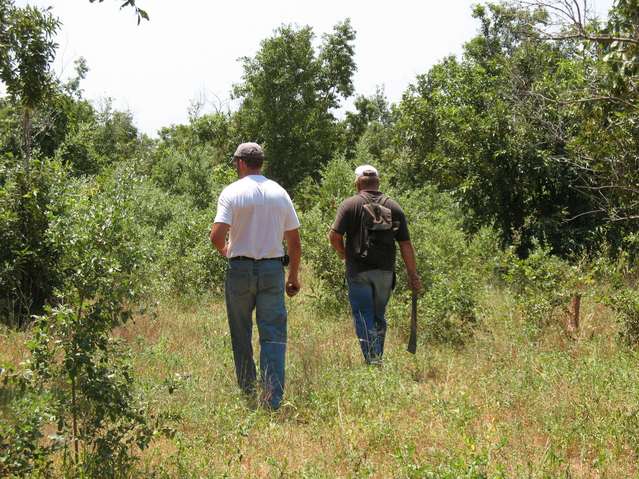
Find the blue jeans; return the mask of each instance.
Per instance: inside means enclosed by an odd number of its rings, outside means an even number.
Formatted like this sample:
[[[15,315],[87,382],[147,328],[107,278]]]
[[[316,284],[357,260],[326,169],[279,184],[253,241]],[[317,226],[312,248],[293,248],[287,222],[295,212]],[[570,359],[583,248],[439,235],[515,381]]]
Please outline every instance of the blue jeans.
[[[256,374],[251,338],[253,329],[252,314],[255,309],[260,343],[260,373],[265,399],[273,409],[277,409],[282,401],[285,377],[285,360],[287,336],[287,315],[284,299],[284,268],[280,260],[231,260],[227,272],[225,286],[226,307],[231,337],[237,380],[240,387],[247,394],[255,394]]]
[[[387,325],[385,318],[385,310],[391,294],[393,283],[393,271],[368,270],[347,278],[349,299],[352,311],[355,330],[365,360],[368,364],[380,362],[384,349],[384,343]]]

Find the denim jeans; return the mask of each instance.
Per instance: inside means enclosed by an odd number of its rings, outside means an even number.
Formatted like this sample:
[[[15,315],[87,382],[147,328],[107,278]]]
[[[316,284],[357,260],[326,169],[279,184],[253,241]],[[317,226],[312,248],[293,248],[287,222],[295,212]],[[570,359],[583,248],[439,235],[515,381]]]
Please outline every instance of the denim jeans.
[[[355,331],[358,338],[365,361],[369,364],[381,361],[384,349],[384,343],[387,325],[385,318],[385,310],[392,290],[393,272],[380,270],[368,270],[347,278],[349,299],[352,311]]]
[[[285,360],[287,336],[287,315],[284,299],[284,269],[280,259],[255,261],[249,260],[230,260],[225,285],[225,295],[237,380],[241,390],[250,395],[255,394],[256,372],[251,341],[253,328],[252,315],[255,309],[260,345],[260,373],[265,399],[273,409],[277,409],[282,399],[285,379]]]

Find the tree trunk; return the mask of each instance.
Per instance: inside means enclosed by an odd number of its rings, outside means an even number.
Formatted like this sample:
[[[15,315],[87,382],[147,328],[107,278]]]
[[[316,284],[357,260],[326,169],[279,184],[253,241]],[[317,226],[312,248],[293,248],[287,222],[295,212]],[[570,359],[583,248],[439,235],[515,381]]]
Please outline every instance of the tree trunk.
[[[569,315],[568,326],[568,330],[573,332],[577,332],[579,328],[580,318],[580,309],[581,295],[576,294],[572,297],[571,306],[571,310]]]
[[[29,172],[29,167],[32,151],[32,126],[31,109],[28,107],[24,107],[22,122],[23,132],[23,152],[24,156],[23,161],[25,172]]]

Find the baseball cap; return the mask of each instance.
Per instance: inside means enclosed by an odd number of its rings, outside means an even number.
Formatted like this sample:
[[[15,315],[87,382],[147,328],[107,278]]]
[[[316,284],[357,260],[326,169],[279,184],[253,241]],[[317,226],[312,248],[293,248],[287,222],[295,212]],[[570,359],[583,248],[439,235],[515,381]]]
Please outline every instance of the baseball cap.
[[[356,178],[358,178],[362,176],[379,176],[378,173],[377,169],[371,165],[366,164],[364,165],[358,166],[355,170],[355,174]]]
[[[251,159],[264,159],[264,153],[260,145],[256,143],[252,142],[247,142],[245,143],[241,143],[237,148],[233,156],[234,158]]]

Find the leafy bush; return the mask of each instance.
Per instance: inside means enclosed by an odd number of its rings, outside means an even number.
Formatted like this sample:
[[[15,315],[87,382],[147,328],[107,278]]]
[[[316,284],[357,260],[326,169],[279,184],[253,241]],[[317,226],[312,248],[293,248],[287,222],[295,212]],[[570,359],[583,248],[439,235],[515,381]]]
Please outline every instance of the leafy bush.
[[[515,253],[514,248],[509,249],[503,257],[506,264],[506,271],[505,278],[507,283],[514,292],[523,316],[531,325],[539,328],[548,325],[558,307],[567,305],[570,299],[577,291],[578,285],[582,280],[579,270],[579,266],[570,264],[551,253],[551,248],[541,245],[537,242],[533,242],[534,247],[528,257],[524,259],[518,257]]]
[[[15,164],[6,157],[0,162],[0,243],[2,247],[0,251],[0,322],[10,326],[23,326],[29,321],[30,315],[41,313],[45,304],[51,299],[53,290],[62,284],[62,272],[58,263],[60,252],[47,235],[50,218],[60,214],[60,201],[61,193],[64,189],[66,171],[58,162],[33,160],[28,171],[21,164]]]
[[[636,262],[637,252],[637,235],[631,235],[625,239],[625,249],[617,251],[616,258],[612,259],[603,253],[593,261],[593,270],[601,287],[598,297],[599,301],[611,308],[616,313],[620,329],[620,337],[625,343],[636,346],[639,342],[639,294],[637,290],[639,269]]]
[[[132,305],[143,296],[144,289],[151,283],[149,266],[153,259],[154,230],[144,221],[144,216],[140,214],[139,198],[136,194],[144,180],[127,167],[122,167],[109,176],[96,180],[76,180],[65,199],[66,214],[55,218],[51,223],[48,237],[61,253],[60,265],[65,274],[64,281],[57,294],[60,302],[78,304],[89,303],[99,299],[101,308],[110,307],[115,312],[120,311],[122,303]]]
[[[458,344],[464,342],[476,320],[475,308],[481,288],[485,281],[486,264],[484,259],[496,256],[496,234],[487,228],[480,235],[468,239],[462,229],[462,213],[448,195],[436,192],[428,187],[395,196],[406,214],[416,255],[418,267],[424,286],[424,293],[418,303],[419,318],[423,340]],[[396,294],[397,299],[391,309],[394,315],[405,317],[408,310],[408,289],[406,271],[398,257],[398,287]]]
[[[327,164],[321,171],[321,183],[317,184],[308,181],[300,191],[301,201],[310,206],[300,213],[301,230],[304,263],[310,268],[310,277],[307,285],[314,307],[330,311],[336,311],[343,305],[346,298],[344,290],[345,278],[345,272],[344,265],[328,242],[327,235],[334,220],[337,208],[344,199],[355,193],[353,185],[353,174],[354,166],[348,161],[342,157],[338,157]]]
[[[38,384],[38,390],[52,397],[51,413],[57,428],[56,436],[63,450],[64,467],[70,475],[86,474],[90,477],[124,477],[133,465],[132,447],[145,447],[152,435],[143,407],[133,392],[133,381],[127,351],[123,344],[113,338],[111,332],[114,327],[127,321],[137,309],[150,283],[152,230],[134,214],[139,207],[136,194],[145,179],[136,176],[131,168],[120,167],[113,175],[95,180],[73,180],[63,200],[65,214],[51,220],[46,237],[59,253],[58,265],[65,278],[55,291],[55,307],[45,308],[45,314],[38,318],[29,347],[32,353],[30,364]],[[22,431],[31,424],[18,422],[15,431]]]
[[[51,424],[54,420],[49,399],[46,395],[40,395],[30,391],[25,394],[23,390],[23,395],[9,404],[3,416],[8,412],[10,417],[2,417],[0,424],[0,477],[23,477],[36,474],[46,477],[50,477],[52,461],[50,455],[56,448],[55,442],[44,440],[43,427],[47,424]],[[3,387],[10,387],[6,382]]]
[[[209,234],[214,215],[214,209],[195,210],[183,204],[174,210],[174,216],[171,221],[162,232],[163,237],[159,247],[158,267],[161,280],[160,289],[167,294],[194,298],[211,290],[218,292],[223,292],[224,274],[226,270],[226,260],[220,256],[210,243]]]
[[[631,345],[635,345],[639,344],[639,293],[636,287],[624,287],[617,290],[612,295],[608,297],[606,302],[608,306],[612,308],[617,314],[620,325],[620,333],[622,340]]]
[[[30,343],[32,354],[31,364],[41,388],[52,396],[51,412],[57,428],[55,437],[63,451],[63,468],[70,474],[92,477],[127,477],[136,460],[133,448],[145,449],[155,432],[148,421],[143,401],[134,394],[132,370],[128,351],[122,341],[112,338],[111,331],[114,320],[123,320],[127,314],[125,308],[116,313],[108,300],[105,308],[103,299],[97,299],[90,307],[81,303],[72,306],[61,305],[39,318],[36,324],[34,339]]]

